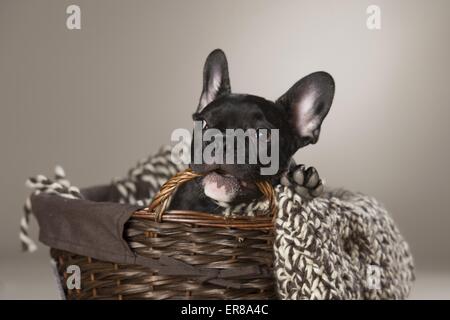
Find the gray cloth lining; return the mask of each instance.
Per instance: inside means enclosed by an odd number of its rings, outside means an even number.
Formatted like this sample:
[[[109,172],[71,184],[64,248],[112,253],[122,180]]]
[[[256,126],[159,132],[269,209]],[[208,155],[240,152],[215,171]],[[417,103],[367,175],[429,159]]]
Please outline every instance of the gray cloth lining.
[[[124,226],[134,212],[142,207],[133,205],[116,203],[107,201],[114,198],[113,189],[109,186],[101,186],[80,190],[86,199],[78,199],[74,200],[42,193],[31,197],[33,210],[39,225],[39,240],[50,247],[92,257],[97,259],[120,263],[135,263],[136,257],[123,238]]]

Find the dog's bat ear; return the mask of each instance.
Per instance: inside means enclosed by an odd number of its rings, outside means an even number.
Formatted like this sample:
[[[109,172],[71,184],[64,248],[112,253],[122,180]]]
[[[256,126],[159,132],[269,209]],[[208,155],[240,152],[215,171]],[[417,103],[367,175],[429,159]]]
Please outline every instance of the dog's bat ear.
[[[288,119],[292,121],[291,125],[297,134],[302,140],[302,145],[317,143],[319,137],[321,124],[328,113],[333,100],[335,89],[334,81],[331,75],[325,72],[315,72],[303,78],[296,83],[283,95],[275,102],[286,108],[289,115]]]
[[[228,65],[226,57],[223,51],[219,49],[216,49],[209,54],[204,65],[203,78],[203,88],[198,105],[197,112],[200,112],[203,108],[223,94],[229,94],[231,91],[228,69]]]

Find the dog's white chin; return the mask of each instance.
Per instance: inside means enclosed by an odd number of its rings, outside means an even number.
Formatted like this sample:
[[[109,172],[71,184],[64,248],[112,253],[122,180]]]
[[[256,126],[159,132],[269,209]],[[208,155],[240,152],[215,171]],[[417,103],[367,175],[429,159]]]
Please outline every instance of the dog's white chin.
[[[205,183],[204,190],[205,195],[214,200],[220,202],[230,202],[234,199],[235,195],[225,190],[225,187],[217,187],[217,185],[213,183]]]
[[[204,177],[203,180],[204,191],[205,195],[214,200],[220,202],[231,202],[235,198],[238,193],[240,188],[240,184],[238,179],[232,176],[228,175],[222,175],[215,172],[211,172]]]

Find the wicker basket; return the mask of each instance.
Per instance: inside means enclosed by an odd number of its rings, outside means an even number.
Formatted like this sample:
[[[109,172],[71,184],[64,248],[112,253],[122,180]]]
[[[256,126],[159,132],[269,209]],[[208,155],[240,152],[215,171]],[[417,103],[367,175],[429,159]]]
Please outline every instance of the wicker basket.
[[[252,217],[237,217],[231,218],[205,213],[189,211],[166,211],[171,195],[178,185],[199,175],[187,170],[176,175],[164,184],[148,208],[134,213],[126,225],[124,236],[132,250],[139,256],[157,261],[165,257],[176,264],[171,270],[107,262],[51,248],[51,255],[56,262],[66,299],[260,299],[276,299],[273,269],[273,242],[274,238],[273,221],[275,209],[274,191],[269,183],[258,183],[258,187],[269,200],[271,213]],[[81,290],[69,289],[65,286],[68,275],[65,271],[69,265],[79,265],[81,272]]]

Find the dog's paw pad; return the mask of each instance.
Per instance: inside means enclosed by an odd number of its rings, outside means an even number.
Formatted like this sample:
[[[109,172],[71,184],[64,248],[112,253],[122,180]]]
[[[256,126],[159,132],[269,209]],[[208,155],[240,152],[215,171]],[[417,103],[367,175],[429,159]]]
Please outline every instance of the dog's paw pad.
[[[296,167],[295,167],[292,172],[292,179],[294,184],[301,186],[303,186],[305,179],[305,167],[304,165],[300,165]]]
[[[289,187],[291,184],[287,175],[285,173],[281,178],[280,183],[284,186],[285,186]]]
[[[312,189],[308,189],[310,190],[310,194],[314,197],[318,197],[319,196],[323,193],[324,189],[324,183],[322,179],[319,179],[318,184]]]
[[[282,185],[287,186],[293,186],[296,192],[301,196],[305,198],[311,198],[320,196],[323,192],[324,188],[324,183],[322,179],[320,179],[319,175],[316,169],[313,167],[306,168],[304,165],[297,165],[284,175],[281,179]]]

